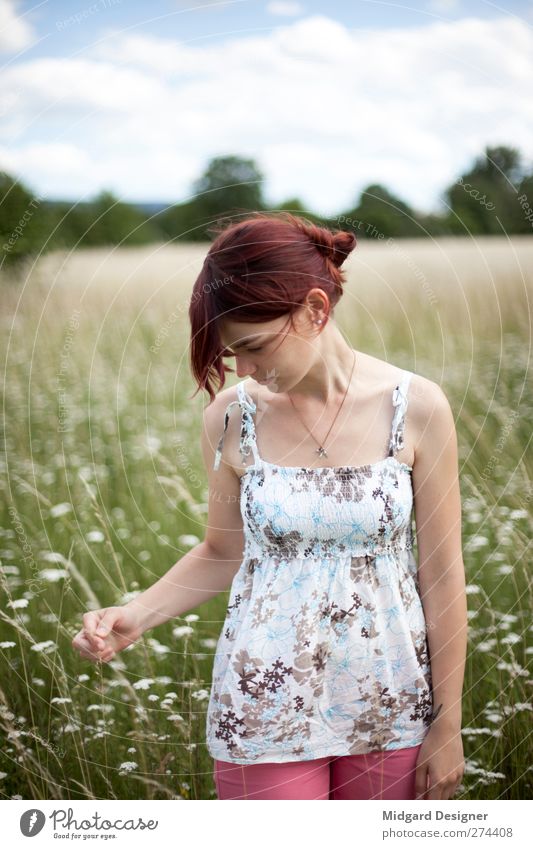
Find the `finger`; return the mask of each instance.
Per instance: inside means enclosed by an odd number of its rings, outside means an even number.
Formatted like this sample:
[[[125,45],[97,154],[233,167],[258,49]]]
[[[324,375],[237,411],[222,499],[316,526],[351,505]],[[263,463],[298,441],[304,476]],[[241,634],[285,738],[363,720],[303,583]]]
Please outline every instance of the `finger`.
[[[436,780],[433,782],[430,775],[430,786],[427,795],[427,800],[435,801],[439,801],[445,798],[445,786],[444,782]]]
[[[119,613],[115,610],[108,610],[103,615],[96,630],[96,634],[101,637],[106,637],[113,631],[116,621],[119,617]]]
[[[83,635],[77,638],[76,647],[80,654],[84,659],[89,659],[93,661],[96,661],[100,659],[100,652],[94,649],[92,642]]]
[[[424,799],[427,788],[427,766],[421,766],[416,768],[415,783],[415,799]]]
[[[82,617],[83,627],[85,631],[88,635],[94,634],[100,620],[100,616],[95,612],[91,611],[86,613]]]
[[[83,636],[94,651],[102,651],[105,647],[105,641],[101,638],[96,636],[92,633],[88,633],[87,631],[83,631]]]

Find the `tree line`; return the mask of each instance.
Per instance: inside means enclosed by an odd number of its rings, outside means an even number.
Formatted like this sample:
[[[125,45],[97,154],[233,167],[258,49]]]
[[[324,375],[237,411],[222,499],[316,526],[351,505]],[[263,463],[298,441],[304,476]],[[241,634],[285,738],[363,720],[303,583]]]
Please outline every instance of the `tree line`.
[[[330,217],[320,216],[307,209],[297,197],[286,199],[279,207],[268,206],[263,196],[264,176],[254,160],[235,156],[214,157],[201,176],[193,182],[190,199],[173,205],[124,203],[110,191],[103,191],[89,202],[52,201],[37,195],[13,176],[0,171],[0,269],[49,250],[108,245],[139,245],[155,242],[211,241],[210,227],[214,222],[229,221],[253,211],[287,210],[333,229],[352,229],[359,238],[374,239],[453,235],[527,234],[533,232],[533,171],[524,166],[521,152],[511,146],[488,147],[442,194],[440,213],[422,214],[380,184],[370,184],[362,191],[352,207]]]

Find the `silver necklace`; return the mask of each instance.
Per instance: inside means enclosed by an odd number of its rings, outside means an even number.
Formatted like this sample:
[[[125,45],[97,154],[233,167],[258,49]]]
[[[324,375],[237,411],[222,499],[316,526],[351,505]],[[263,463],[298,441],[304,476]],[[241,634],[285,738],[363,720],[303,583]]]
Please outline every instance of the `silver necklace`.
[[[300,420],[319,447],[314,451],[321,457],[326,457],[328,456],[326,451],[322,444],[317,441],[312,432],[307,426],[296,409],[296,408],[289,394],[289,399],[294,409]],[[354,353],[353,363],[349,381],[342,400],[334,419],[323,441],[321,442],[325,443],[344,403],[351,381],[355,365],[356,355],[354,350]]]

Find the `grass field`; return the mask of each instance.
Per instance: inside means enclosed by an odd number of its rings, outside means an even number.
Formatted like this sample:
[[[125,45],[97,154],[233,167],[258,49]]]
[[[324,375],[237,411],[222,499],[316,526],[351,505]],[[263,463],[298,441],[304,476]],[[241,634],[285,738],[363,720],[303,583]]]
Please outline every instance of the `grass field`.
[[[227,605],[227,593],[150,632],[106,666],[81,660],[70,645],[87,609],[122,603],[152,583],[203,537],[207,516],[207,480],[200,456],[199,427],[207,396],[196,395],[188,364],[188,298],[207,245],[83,251],[45,256],[19,281],[4,279],[0,288],[5,370],[3,383],[5,442],[2,479],[0,656],[2,663],[0,690],[0,790],[3,798],[64,799],[102,798],[216,799],[204,729],[213,654]],[[348,284],[336,321],[353,346],[439,382],[455,412],[460,454],[464,560],[467,574],[470,633],[463,708],[466,772],[456,799],[531,799],[531,625],[532,387],[530,368],[533,237],[363,242],[347,262]]]

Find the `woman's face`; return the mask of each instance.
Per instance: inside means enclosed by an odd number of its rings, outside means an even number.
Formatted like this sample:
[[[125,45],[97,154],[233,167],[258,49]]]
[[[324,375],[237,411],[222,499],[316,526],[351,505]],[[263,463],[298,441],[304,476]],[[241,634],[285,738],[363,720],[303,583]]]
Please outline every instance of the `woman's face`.
[[[225,348],[223,356],[230,359],[235,358],[235,371],[239,378],[251,377],[259,383],[266,385],[273,393],[295,384],[307,371],[314,355],[314,351],[309,342],[301,333],[301,319],[296,313],[293,317],[295,327],[291,327],[289,316],[284,316],[269,322],[259,323],[244,323],[225,320],[221,322],[220,335]]]

